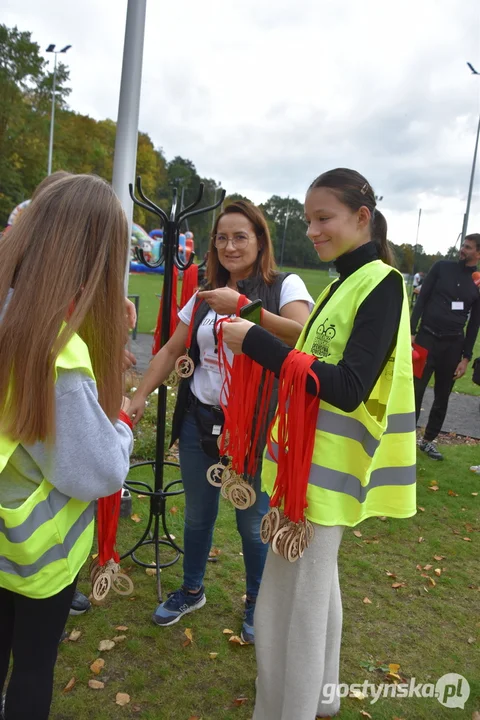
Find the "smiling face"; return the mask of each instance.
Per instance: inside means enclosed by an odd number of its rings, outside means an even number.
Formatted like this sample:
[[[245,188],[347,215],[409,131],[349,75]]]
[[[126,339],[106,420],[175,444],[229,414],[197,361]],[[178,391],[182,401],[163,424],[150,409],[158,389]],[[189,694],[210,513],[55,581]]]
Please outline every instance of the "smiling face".
[[[329,262],[345,254],[370,241],[371,237],[370,228],[371,214],[367,207],[363,206],[357,211],[352,211],[347,205],[343,204],[335,193],[324,187],[310,189],[305,200],[305,217],[308,225],[307,234],[322,262]]]
[[[230,274],[231,279],[237,281],[251,275],[256,262],[260,248],[253,224],[242,213],[229,213],[222,216],[218,222],[216,236],[222,236],[229,239],[226,246],[217,248],[219,262]],[[236,237],[239,241],[236,248],[232,242]],[[248,238],[245,247],[238,247],[246,242],[244,238]]]

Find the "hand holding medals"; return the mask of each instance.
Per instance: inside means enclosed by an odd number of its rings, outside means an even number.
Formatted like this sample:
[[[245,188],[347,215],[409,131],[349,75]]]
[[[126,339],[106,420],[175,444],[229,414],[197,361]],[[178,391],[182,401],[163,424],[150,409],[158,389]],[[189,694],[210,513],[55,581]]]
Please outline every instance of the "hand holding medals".
[[[311,355],[294,350],[288,356],[282,367],[279,382],[279,396],[277,412],[270,428],[268,440],[269,454],[277,461],[277,475],[270,503],[270,510],[263,518],[260,531],[262,541],[266,543],[271,542],[273,552],[281,555],[292,563],[302,556],[314,534],[313,526],[306,518],[304,512],[307,506],[306,496],[311,463],[315,440],[316,424],[320,399],[319,395],[320,387],[318,379],[310,367],[314,359]],[[317,390],[316,396],[306,393],[306,381],[309,376],[315,381]],[[273,437],[275,432],[277,439]]]
[[[273,373],[266,371],[259,365],[243,354],[235,357],[232,365],[228,362],[223,342],[222,325],[227,319],[218,322],[218,340],[219,362],[224,371],[224,381],[220,401],[225,417],[223,432],[218,441],[221,458],[220,462],[210,467],[207,473],[207,479],[213,485],[221,488],[222,496],[227,499],[238,509],[247,509],[256,502],[256,494],[252,484],[258,466],[259,442],[261,431],[266,422],[274,378]],[[241,307],[250,302],[243,294],[237,303],[237,316]]]
[[[197,298],[193,309],[190,321],[185,354],[184,354],[177,358],[175,365],[175,371],[178,378],[185,379],[192,376],[195,368],[194,363],[189,354],[191,346],[195,317],[196,312],[202,301]]]

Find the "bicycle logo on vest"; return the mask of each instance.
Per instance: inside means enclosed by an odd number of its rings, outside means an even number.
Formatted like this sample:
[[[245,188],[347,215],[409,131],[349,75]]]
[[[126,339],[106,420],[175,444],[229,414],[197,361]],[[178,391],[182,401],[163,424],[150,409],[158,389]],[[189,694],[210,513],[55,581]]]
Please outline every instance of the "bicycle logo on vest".
[[[329,350],[330,344],[336,334],[335,325],[331,324],[327,327],[326,325],[328,318],[317,328],[316,336],[311,349],[312,354],[319,358],[326,357],[330,354]]]

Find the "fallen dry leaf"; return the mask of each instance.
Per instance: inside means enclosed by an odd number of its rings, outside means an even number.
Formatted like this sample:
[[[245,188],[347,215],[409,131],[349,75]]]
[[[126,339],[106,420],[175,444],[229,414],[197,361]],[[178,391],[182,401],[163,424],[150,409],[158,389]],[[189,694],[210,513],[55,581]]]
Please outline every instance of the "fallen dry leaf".
[[[367,597],[366,596],[363,600],[363,603],[366,604],[372,604],[372,601]]]
[[[480,720],[480,711],[474,711],[472,715],[472,720]]]
[[[357,530],[354,530],[353,532],[354,536],[356,536],[358,538],[362,537],[362,535],[361,531]]]
[[[417,506],[417,509],[422,512],[425,512],[425,508],[420,506]]]
[[[148,497],[150,497],[144,494],[140,494],[138,495],[137,496],[138,499],[143,499]]]
[[[416,569],[419,570],[423,570],[423,567],[421,565],[417,564]]]
[[[106,639],[99,642],[98,649],[100,652],[112,650],[116,643],[111,640]]]
[[[435,485],[431,485],[433,486],[428,487],[428,490],[433,491],[437,491],[439,490],[439,486]]]
[[[455,529],[453,531],[454,534],[459,535],[460,535],[460,531]]]
[[[148,576],[156,576],[157,574],[157,569],[155,568],[147,568],[146,567],[145,572]]]
[[[78,630],[72,630],[68,638],[69,641],[76,642],[80,637],[82,633]]]
[[[420,536],[418,539],[418,543],[420,543],[424,542],[424,537]]]
[[[174,514],[178,513],[178,508],[176,506],[172,506],[169,511],[172,514]]]
[[[244,696],[240,696],[234,700],[234,705],[239,706],[243,705],[248,699],[248,698]]]
[[[352,698],[360,700],[364,700],[366,696],[365,694],[358,690],[352,690],[354,691],[350,692],[349,697]]]
[[[209,655],[210,659],[217,659],[215,658],[219,655],[218,654],[217,652],[210,652]]]
[[[371,720],[372,716],[367,712],[363,710],[361,710],[360,713],[361,716],[368,718]]]
[[[440,575],[441,577],[442,571],[440,568],[436,568],[435,567],[434,572],[439,578]]]
[[[478,492],[472,492],[471,495],[476,497],[477,495],[478,497]]]
[[[184,632],[186,639],[183,643],[183,647],[187,647],[189,645],[193,642],[193,636],[191,628],[186,628]]]
[[[394,589],[397,589],[401,587],[403,587],[407,584],[404,582],[394,582],[391,587]]]
[[[467,542],[471,542],[471,538],[468,537],[464,537],[463,540]]]
[[[223,632],[223,634],[228,634],[233,635],[234,631],[229,629],[224,629]]]
[[[105,662],[102,658],[98,658],[98,659],[94,661],[90,667],[90,670],[95,674],[99,674],[104,667],[105,666]]]
[[[390,673],[395,674],[397,674],[400,668],[400,666],[399,664],[391,663],[388,665]]]
[[[115,629],[119,631],[126,631],[128,630],[128,626],[120,625],[121,626],[117,626]]]
[[[428,564],[424,566],[423,569],[427,571],[431,569],[433,566],[430,564]]]
[[[442,561],[446,556],[437,555],[433,555],[434,559],[438,562]]]
[[[449,496],[458,497],[458,493],[454,492],[454,491],[450,489],[449,488],[448,493]]]
[[[385,516],[379,516],[377,519],[383,522],[385,522],[387,519],[387,517]]]
[[[428,578],[428,579],[431,585],[434,587],[436,586],[436,582],[433,578],[429,577]]]
[[[470,644],[474,644],[475,642],[475,638],[473,637],[469,637],[467,641],[469,645]]]
[[[74,677],[72,677],[64,688],[62,692],[65,693],[67,693],[71,691],[75,685],[76,683],[76,678]]]
[[[189,716],[191,717],[187,720],[201,720],[201,717],[199,716]]]
[[[245,643],[240,637],[235,635],[231,635],[228,641],[234,644],[245,645],[249,643]]]
[[[122,642],[128,637],[125,635],[118,635],[120,636],[116,636],[113,638],[113,642],[117,644],[118,643]]]
[[[130,701],[130,696],[126,693],[122,693],[120,692],[116,694],[116,698],[115,700],[116,704],[120,706],[124,706],[128,704]]]
[[[90,679],[88,682],[88,686],[92,689],[104,689],[105,685],[102,681],[94,680],[96,679]]]
[[[387,576],[389,577],[396,578],[396,574],[392,573],[388,571],[385,571]]]
[[[222,551],[221,550],[221,549],[214,547],[213,546],[209,553],[209,557],[216,557],[220,555]]]
[[[131,520],[135,522],[135,523],[139,523],[141,521],[141,517],[136,513],[135,513],[131,516]]]

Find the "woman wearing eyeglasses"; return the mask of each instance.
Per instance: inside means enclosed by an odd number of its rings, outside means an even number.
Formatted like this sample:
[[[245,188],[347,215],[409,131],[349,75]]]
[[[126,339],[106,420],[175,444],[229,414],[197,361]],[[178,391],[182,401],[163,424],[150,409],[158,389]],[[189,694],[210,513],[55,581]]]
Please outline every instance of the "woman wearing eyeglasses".
[[[206,290],[198,293],[180,310],[178,327],[169,341],[154,358],[132,400],[129,412],[135,425],[142,417],[147,396],[165,381],[173,370],[177,359],[185,353],[191,319],[194,314],[190,354],[195,366],[193,376],[180,382],[172,429],[172,442],[179,438],[180,463],[185,493],[184,564],[183,585],[158,607],[153,616],[154,623],[169,627],[186,614],[201,608],[206,602],[203,582],[219,505],[219,489],[209,484],[205,475],[217,456],[216,437],[211,434],[212,425],[219,416],[220,394],[224,376],[217,351],[218,340],[215,329],[216,322],[221,318],[235,315],[239,295],[244,293],[250,300],[261,299],[263,305],[262,326],[289,345],[294,346],[313,306],[313,301],[299,275],[277,272],[267,223],[261,211],[249,202],[237,201],[227,206],[217,219],[210,242]],[[255,478],[256,503],[246,510],[236,510],[237,527],[241,536],[246,575],[246,598],[242,637],[245,642],[254,643],[253,617],[267,549],[260,539],[260,523],[268,508],[268,497],[260,489],[260,467]],[[228,361],[233,362],[233,355],[227,350]]]

